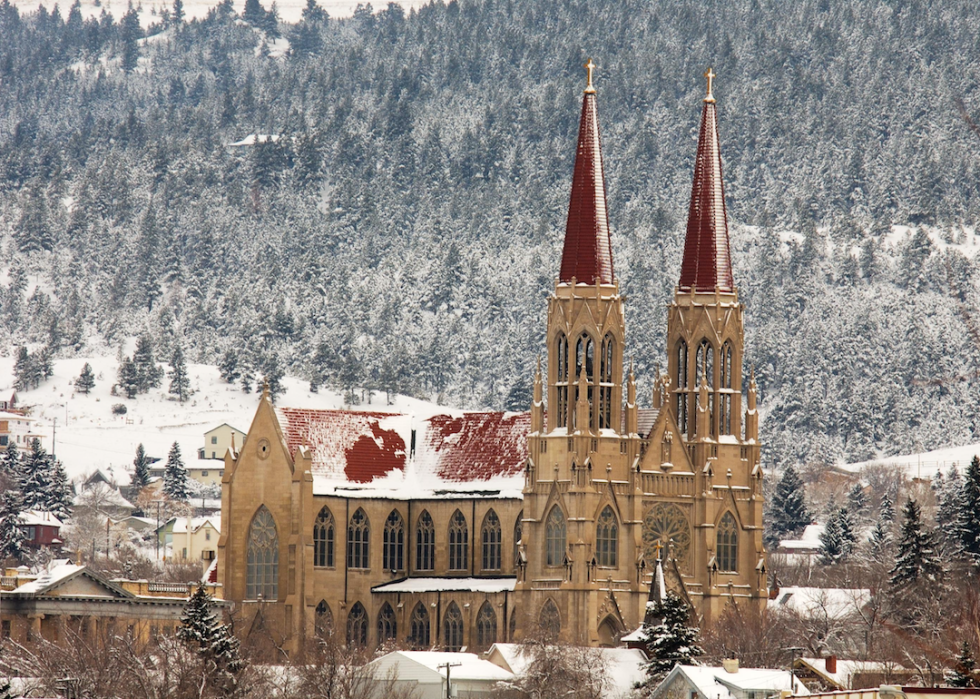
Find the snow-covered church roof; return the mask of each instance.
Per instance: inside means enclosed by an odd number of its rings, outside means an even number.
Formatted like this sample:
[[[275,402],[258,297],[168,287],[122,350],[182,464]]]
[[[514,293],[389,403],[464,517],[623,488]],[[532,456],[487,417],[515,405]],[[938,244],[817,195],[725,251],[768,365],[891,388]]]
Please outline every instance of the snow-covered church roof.
[[[395,499],[460,496],[519,497],[524,484],[523,472],[527,458],[527,437],[530,427],[530,413],[488,412],[471,412],[423,417],[408,414],[356,411],[277,408],[276,413],[290,454],[305,446],[311,450],[315,495],[339,494],[348,497],[390,497]]]

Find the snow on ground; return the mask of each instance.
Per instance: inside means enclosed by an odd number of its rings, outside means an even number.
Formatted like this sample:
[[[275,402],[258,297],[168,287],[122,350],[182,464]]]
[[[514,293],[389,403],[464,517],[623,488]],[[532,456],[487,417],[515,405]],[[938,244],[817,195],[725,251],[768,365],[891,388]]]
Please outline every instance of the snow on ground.
[[[927,452],[889,457],[851,464],[846,464],[840,467],[845,470],[853,472],[860,472],[864,467],[875,464],[879,464],[902,467],[909,478],[919,478],[932,479],[938,470],[947,471],[954,463],[962,473],[975,455],[980,455],[980,443],[954,447],[948,447]]]
[[[80,9],[84,18],[99,17],[104,9],[118,21],[128,10],[131,0],[81,0]],[[145,27],[159,22],[163,11],[172,9],[173,0],[142,0],[136,6],[139,13],[141,25]],[[73,0],[11,0],[11,4],[22,14],[35,12],[40,4],[50,11],[57,5],[62,17],[67,17]],[[302,11],[306,5],[306,0],[277,0],[276,5],[280,19],[285,22],[296,23],[301,19]],[[318,0],[318,5],[327,11],[331,17],[350,17],[359,3],[358,0]],[[219,4],[216,0],[184,0],[184,13],[187,20],[204,18],[210,9]],[[398,3],[407,12],[424,4],[423,0],[402,0]],[[234,0],[233,4],[236,12],[240,15],[244,8],[245,0]],[[374,10],[379,11],[387,7],[387,2],[379,1],[372,4]],[[267,10],[271,8],[273,2],[266,0],[261,3]]]
[[[204,432],[225,423],[247,433],[258,404],[259,394],[243,394],[238,384],[227,384],[220,377],[218,367],[189,363],[188,369],[194,394],[183,406],[167,393],[169,379],[163,378],[160,387],[131,400],[109,393],[116,380],[118,363],[113,356],[55,360],[53,376],[36,389],[18,393],[18,408],[32,407],[31,416],[38,421],[36,431],[44,435],[43,446],[51,452],[54,437],[54,451],[73,480],[99,469],[125,483],[130,479],[123,472],[131,468],[138,444],[143,444],[149,456],[165,460],[173,442],[178,442],[186,465],[196,460],[198,448],[204,447]],[[341,409],[345,406],[341,395],[324,389],[317,394],[310,393],[308,382],[287,376],[282,382],[286,389],[276,404],[290,407],[320,409]],[[387,412],[411,412],[422,417],[451,411],[423,401],[401,396],[393,396],[393,405],[387,407],[384,393],[374,395],[371,404],[363,403],[353,408]],[[90,395],[74,393],[72,383],[87,361],[96,377],[96,385]],[[0,358],[0,392],[13,386],[13,357]],[[113,404],[126,405],[126,415],[113,415]]]

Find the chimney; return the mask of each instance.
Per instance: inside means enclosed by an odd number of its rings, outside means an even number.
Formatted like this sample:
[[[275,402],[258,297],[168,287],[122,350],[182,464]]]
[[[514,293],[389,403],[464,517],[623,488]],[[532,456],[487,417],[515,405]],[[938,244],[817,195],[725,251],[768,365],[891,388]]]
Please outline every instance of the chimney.
[[[828,674],[837,674],[837,655],[828,655],[825,659],[825,664],[826,670]]]
[[[737,673],[739,669],[739,660],[736,658],[728,658],[722,660],[722,666],[726,673],[733,674]]]

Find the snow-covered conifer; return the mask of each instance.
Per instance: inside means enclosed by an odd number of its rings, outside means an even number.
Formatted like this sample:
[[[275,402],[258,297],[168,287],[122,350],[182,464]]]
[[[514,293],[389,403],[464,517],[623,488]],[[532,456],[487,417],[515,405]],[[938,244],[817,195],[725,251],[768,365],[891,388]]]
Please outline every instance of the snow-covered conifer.
[[[894,523],[895,519],[894,503],[887,493],[882,496],[879,508],[879,517],[881,521],[887,525]]]
[[[892,541],[888,526],[880,517],[872,529],[869,541],[870,552],[876,561],[883,562],[891,559],[891,547]]]
[[[860,521],[866,519],[866,511],[867,503],[863,486],[859,483],[855,483],[848,492],[846,508],[851,517],[852,521]]]
[[[17,356],[14,367],[14,387],[18,390],[27,390],[32,387],[33,373],[32,361],[27,347],[22,346],[18,349]]]
[[[964,640],[961,649],[960,653],[957,657],[953,667],[945,672],[944,679],[947,685],[951,687],[961,688],[974,687],[978,687],[978,674],[976,670],[976,662],[973,656],[969,642]]]
[[[828,518],[820,538],[821,545],[819,562],[824,565],[833,565],[839,563],[845,556],[845,544],[841,529],[841,522],[837,511],[833,511]]]
[[[778,484],[773,497],[772,515],[773,519],[773,533],[779,538],[798,533],[806,526],[811,523],[812,519],[806,505],[804,484],[796,471],[792,466],[788,466]]]
[[[141,442],[138,446],[134,460],[134,474],[131,483],[133,491],[137,495],[148,485],[150,476],[149,473],[149,461],[146,455],[144,446]]]
[[[644,685],[652,691],[677,663],[691,664],[704,653],[700,645],[700,632],[698,627],[691,624],[691,611],[687,603],[672,592],[667,592],[662,602],[647,604],[656,604],[649,622],[645,621],[643,626],[644,640],[648,658],[645,669],[647,677]]]
[[[963,479],[962,489],[959,499],[959,508],[957,525],[962,553],[976,566],[980,566],[980,457],[974,456],[969,465]]]
[[[139,379],[135,364],[129,357],[125,357],[121,362],[117,374],[117,381],[119,386],[128,398],[135,398],[139,390]]]
[[[0,494],[0,561],[7,558],[20,558],[24,551],[24,542],[25,538],[23,530],[20,525],[19,516],[22,509],[22,504],[18,491],[9,489]]]
[[[921,511],[916,501],[910,496],[903,510],[904,518],[901,537],[897,547],[898,556],[890,573],[890,581],[892,585],[912,583],[921,580],[932,582],[941,581],[944,573],[932,532],[926,531],[921,521]]]
[[[52,486],[52,468],[50,456],[41,445],[39,438],[31,441],[31,447],[22,460],[20,486],[23,509],[28,510],[39,510],[46,511]]]
[[[241,375],[239,368],[239,360],[237,351],[234,349],[227,349],[220,360],[219,367],[220,375],[223,380],[228,383],[235,383]]]
[[[159,387],[163,376],[163,369],[156,364],[152,340],[148,335],[144,334],[137,339],[137,346],[132,359],[136,374],[137,389],[139,393],[145,393],[151,389]]]
[[[187,367],[181,347],[177,345],[172,356],[168,375],[171,380],[169,387],[169,393],[177,396],[179,401],[183,403],[190,394],[190,379],[187,372]]]
[[[74,497],[73,489],[63,465],[61,461],[49,457],[50,467],[50,487],[46,504],[43,509],[55,515],[58,519],[65,521],[71,516]]]
[[[164,473],[163,492],[173,501],[187,501],[189,494],[187,473],[181,458],[179,445],[175,440],[170,450]]]
[[[86,362],[79,376],[75,382],[75,387],[77,391],[83,394],[88,395],[95,386],[95,377],[90,364]]]
[[[246,665],[239,652],[239,641],[232,633],[228,625],[220,623],[214,600],[207,592],[203,584],[199,586],[186,604],[177,633],[179,639],[197,652],[203,662],[205,670],[210,674],[210,683],[218,689],[221,695],[227,696],[233,694],[236,686],[236,676]]]

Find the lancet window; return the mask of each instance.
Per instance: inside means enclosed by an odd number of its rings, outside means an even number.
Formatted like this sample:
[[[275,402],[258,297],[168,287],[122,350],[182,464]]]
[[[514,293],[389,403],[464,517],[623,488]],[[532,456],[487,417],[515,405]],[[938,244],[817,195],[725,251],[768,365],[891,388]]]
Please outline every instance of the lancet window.
[[[451,602],[446,612],[444,617],[443,640],[447,650],[453,652],[457,652],[463,647],[463,620],[461,612],[455,602]]]
[[[465,516],[457,509],[451,518],[449,526],[449,569],[455,571],[467,569],[468,557],[468,530]]]
[[[557,427],[568,427],[568,407],[569,383],[568,371],[569,367],[568,354],[568,341],[564,333],[559,333],[556,339],[556,350],[557,376],[556,380],[557,402]]]
[[[720,572],[737,572],[737,555],[738,539],[737,524],[730,511],[722,517],[717,530],[716,553],[716,561]]]
[[[356,602],[352,608],[348,616],[347,627],[347,644],[351,647],[365,647],[367,644],[367,626],[368,622],[367,615],[363,606],[360,602]]]
[[[270,511],[263,505],[258,510],[250,526],[247,547],[246,599],[278,600],[278,578],[279,544],[276,526]]]
[[[552,599],[548,599],[544,606],[543,606],[539,615],[539,624],[542,631],[548,639],[553,640],[559,636],[561,628],[561,619],[559,611],[556,604]]]
[[[519,548],[522,538],[522,526],[523,510],[518,515],[515,522],[514,529],[513,560],[513,565],[516,570],[519,559]]]
[[[335,525],[331,511],[326,507],[322,507],[315,521],[313,533],[314,543],[314,566],[321,567],[334,567]]]
[[[479,611],[477,618],[476,628],[477,634],[477,646],[481,649],[485,649],[497,642],[497,621],[496,614],[490,602],[484,602]]]
[[[409,642],[410,647],[414,650],[427,650],[430,646],[430,619],[428,611],[423,603],[419,602],[414,608],[411,619]]]
[[[369,568],[369,546],[370,528],[369,521],[363,509],[359,508],[351,517],[348,526],[347,556],[349,568],[364,569]]]
[[[700,387],[703,379],[709,390],[708,402],[710,434],[715,434],[714,415],[715,398],[714,367],[714,349],[708,340],[704,338],[698,347],[696,361],[697,382],[694,388],[696,392]]]
[[[485,517],[481,531],[482,553],[482,570],[501,570],[501,553],[502,533],[500,521],[494,510],[490,509]]]
[[[688,434],[688,391],[689,385],[688,362],[688,350],[687,343],[682,340],[678,343],[676,353],[677,357],[677,370],[675,380],[676,392],[676,417],[681,434]]]
[[[326,638],[331,634],[333,625],[332,614],[328,605],[325,600],[321,600],[315,608],[315,632],[318,638]]]
[[[720,359],[720,386],[722,390],[720,396],[719,429],[720,434],[733,434],[732,427],[732,420],[733,378],[732,374],[733,366],[733,354],[731,342],[726,341],[722,347]]]
[[[576,406],[579,398],[578,391],[578,381],[584,368],[588,387],[587,392],[587,399],[590,407],[589,420],[591,426],[594,416],[594,409],[593,394],[595,349],[594,342],[588,333],[582,333],[576,344],[576,360],[574,380],[575,384],[575,402]],[[574,405],[571,406],[572,424],[573,429],[579,428],[576,424],[576,411]]]
[[[600,400],[599,417],[599,428],[616,428],[612,423],[612,401],[614,369],[614,339],[611,334],[607,334],[603,339],[601,359],[599,395]]]
[[[435,533],[432,519],[428,512],[424,510],[420,515],[418,519],[416,531],[417,538],[416,547],[416,570],[423,571],[429,571],[434,569]]]
[[[404,567],[404,521],[396,509],[389,514],[385,524],[383,540],[383,569],[391,571],[401,571]]]
[[[608,567],[617,567],[618,541],[618,521],[611,507],[607,505],[602,511],[597,522],[596,539],[596,561],[599,566]]]
[[[558,566],[564,563],[566,548],[566,521],[561,508],[555,505],[549,514],[546,524],[546,561],[548,566]]]
[[[382,607],[379,613],[377,625],[378,631],[378,644],[382,645],[389,643],[395,642],[397,638],[397,624],[395,614],[390,604],[386,602]]]

